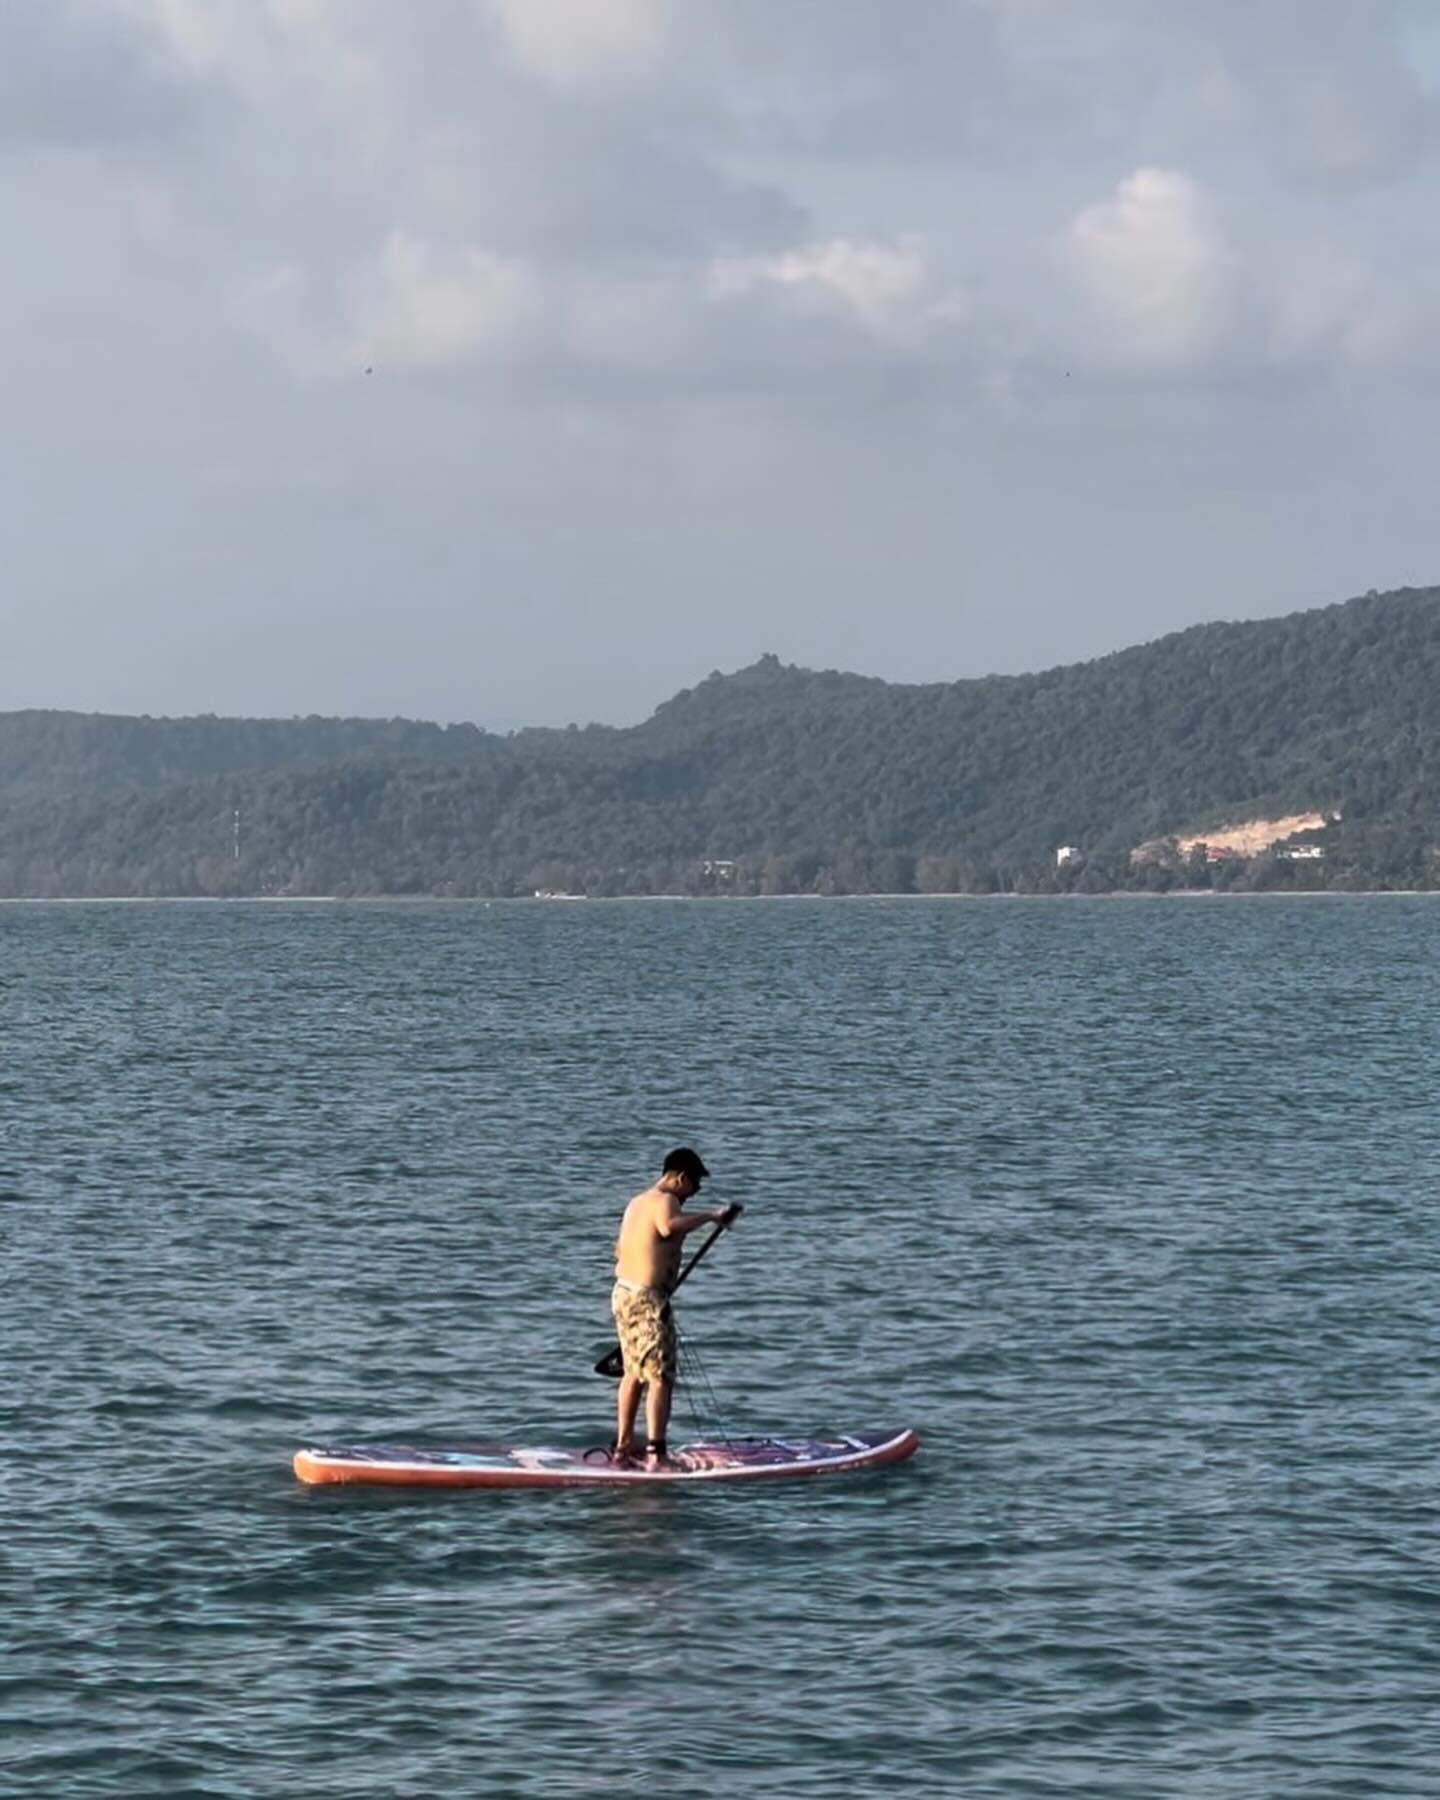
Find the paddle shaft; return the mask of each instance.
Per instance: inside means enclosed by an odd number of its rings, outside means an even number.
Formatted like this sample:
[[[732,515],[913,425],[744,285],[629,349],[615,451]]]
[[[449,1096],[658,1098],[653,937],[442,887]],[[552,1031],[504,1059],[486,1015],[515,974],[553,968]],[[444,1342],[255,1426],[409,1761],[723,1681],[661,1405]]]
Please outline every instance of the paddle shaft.
[[[700,1245],[691,1258],[681,1269],[671,1290],[672,1295],[683,1283],[709,1250],[728,1227],[728,1223],[717,1223],[705,1241]]]
[[[710,1234],[679,1272],[667,1298],[673,1295],[728,1227],[728,1223],[717,1223]],[[617,1345],[594,1365],[594,1372],[614,1378],[618,1378],[624,1373],[621,1347]]]

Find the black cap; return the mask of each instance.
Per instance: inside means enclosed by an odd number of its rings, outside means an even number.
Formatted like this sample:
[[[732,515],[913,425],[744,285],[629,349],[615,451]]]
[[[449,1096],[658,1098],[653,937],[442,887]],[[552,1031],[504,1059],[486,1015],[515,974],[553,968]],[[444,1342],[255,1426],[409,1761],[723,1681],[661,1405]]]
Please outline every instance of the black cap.
[[[676,1173],[697,1181],[708,1176],[709,1172],[697,1152],[689,1147],[680,1147],[669,1152],[664,1161],[662,1173]]]

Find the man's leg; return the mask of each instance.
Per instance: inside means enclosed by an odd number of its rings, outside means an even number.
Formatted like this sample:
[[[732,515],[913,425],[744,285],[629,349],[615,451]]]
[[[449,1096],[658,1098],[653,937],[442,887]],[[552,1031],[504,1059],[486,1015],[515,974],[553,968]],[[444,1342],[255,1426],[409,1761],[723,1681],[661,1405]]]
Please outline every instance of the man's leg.
[[[650,1382],[646,1396],[647,1448],[656,1447],[659,1455],[665,1454],[666,1439],[678,1361],[678,1334],[670,1303],[664,1302],[659,1313],[659,1354],[660,1372],[658,1378]]]
[[[617,1417],[616,1446],[619,1451],[630,1452],[634,1447],[634,1430],[642,1383],[637,1375],[628,1373],[622,1376],[617,1395]]]
[[[648,1386],[646,1400],[647,1439],[652,1443],[665,1445],[671,1406],[673,1387],[673,1379],[667,1377],[651,1382]]]

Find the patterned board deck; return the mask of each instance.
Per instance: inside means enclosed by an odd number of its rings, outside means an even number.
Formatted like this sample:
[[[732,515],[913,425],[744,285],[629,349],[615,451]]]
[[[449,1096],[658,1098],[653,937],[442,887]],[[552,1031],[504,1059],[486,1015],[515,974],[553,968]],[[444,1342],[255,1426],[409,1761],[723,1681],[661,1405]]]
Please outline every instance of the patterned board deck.
[[[331,1444],[300,1449],[293,1458],[294,1473],[306,1484],[349,1483],[420,1486],[521,1487],[619,1485],[794,1477],[865,1470],[906,1459],[919,1447],[918,1435],[909,1429],[890,1433],[837,1434],[826,1438],[778,1437],[717,1440],[676,1447],[666,1465],[656,1470],[613,1461],[604,1449],[577,1450],[551,1447],[520,1447],[494,1444],[417,1446],[398,1444]]]

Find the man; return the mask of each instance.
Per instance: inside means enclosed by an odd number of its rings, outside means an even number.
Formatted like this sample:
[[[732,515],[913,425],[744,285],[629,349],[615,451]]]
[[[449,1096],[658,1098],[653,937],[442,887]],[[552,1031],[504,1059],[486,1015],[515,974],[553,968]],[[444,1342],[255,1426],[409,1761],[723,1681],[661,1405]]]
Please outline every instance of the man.
[[[705,1225],[730,1225],[742,1210],[739,1204],[688,1212],[682,1209],[698,1192],[709,1172],[693,1148],[677,1148],[666,1155],[661,1176],[653,1186],[634,1196],[626,1206],[616,1243],[616,1271],[611,1303],[624,1364],[617,1400],[617,1431],[612,1453],[618,1461],[635,1456],[634,1432],[641,1391],[645,1389],[647,1467],[660,1467],[667,1455],[666,1437],[677,1364],[676,1330],[669,1299],[679,1273],[682,1239]]]

